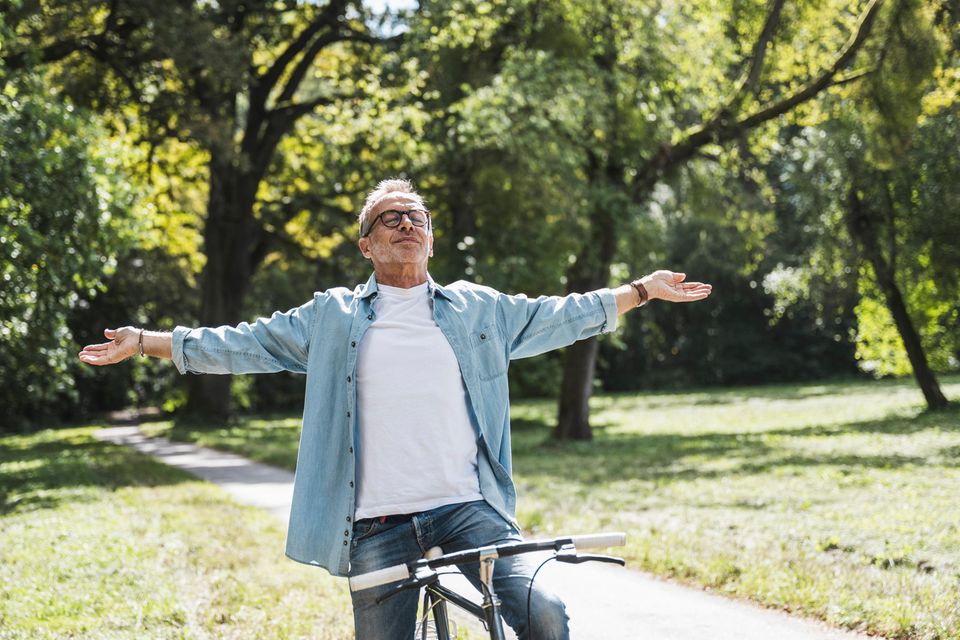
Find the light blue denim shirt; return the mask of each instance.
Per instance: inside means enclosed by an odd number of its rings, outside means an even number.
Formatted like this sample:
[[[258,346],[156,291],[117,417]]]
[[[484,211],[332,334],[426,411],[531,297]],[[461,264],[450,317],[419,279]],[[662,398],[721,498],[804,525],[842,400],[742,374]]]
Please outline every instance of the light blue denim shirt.
[[[315,293],[313,299],[298,308],[234,327],[196,328],[177,327],[173,333],[172,358],[179,372],[237,374],[288,371],[306,374],[306,395],[286,548],[288,558],[325,568],[335,575],[347,575],[355,506],[356,433],[357,395],[355,386],[358,345],[376,316],[371,304],[378,291],[374,275],[366,283],[353,289],[337,288]],[[481,494],[490,505],[515,525],[516,494],[512,478],[507,368],[510,360],[532,356],[617,328],[617,308],[614,294],[608,289],[562,297],[507,295],[487,287],[460,281],[442,288],[429,279],[428,289],[435,319],[456,355],[467,391],[469,412],[478,434],[478,469]]]

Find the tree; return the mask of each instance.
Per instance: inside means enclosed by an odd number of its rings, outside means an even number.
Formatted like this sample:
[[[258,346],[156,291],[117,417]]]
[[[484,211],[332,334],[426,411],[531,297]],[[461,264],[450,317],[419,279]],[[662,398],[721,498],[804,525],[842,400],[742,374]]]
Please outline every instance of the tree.
[[[512,166],[535,164],[540,184],[552,186],[553,209],[543,220],[557,242],[573,249],[549,254],[561,260],[566,292],[580,292],[608,286],[622,236],[643,225],[653,191],[689,163],[761,131],[769,135],[770,126],[831,87],[853,81],[863,74],[849,71],[880,17],[883,2],[831,2],[800,6],[779,1],[730,4],[728,14],[719,14],[714,6],[636,1],[595,3],[571,0],[553,3],[482,3],[484,9],[459,20],[453,32],[493,53],[492,78],[482,86],[467,86],[450,111],[471,116],[448,123],[447,134],[475,153],[481,147],[505,166],[514,202],[527,200],[515,189],[522,180]],[[566,350],[557,438],[590,438],[588,405],[597,357],[597,341],[588,339]],[[483,218],[477,215],[471,235],[482,236]],[[520,142],[537,139],[533,146]]]
[[[848,231],[862,251],[865,259],[870,266],[905,348],[915,376],[929,408],[934,409],[946,408],[948,402],[942,391],[930,366],[918,332],[912,319],[897,281],[895,263],[886,255],[881,246],[879,224],[895,215],[895,207],[887,200],[889,208],[885,211],[876,206],[867,194],[870,190],[859,175],[851,181],[845,215]]]
[[[811,272],[824,279],[843,269],[858,279],[861,301],[856,310],[860,326],[857,337],[858,356],[875,374],[913,372],[929,408],[936,409],[948,405],[930,363],[930,354],[941,367],[948,366],[957,346],[949,327],[956,324],[955,284],[958,273],[957,249],[952,220],[941,213],[956,201],[955,179],[948,177],[957,169],[948,150],[957,133],[952,114],[956,100],[944,100],[952,85],[943,82],[945,67],[954,63],[942,47],[955,23],[947,13],[937,22],[933,8],[916,1],[899,3],[895,29],[874,54],[877,65],[864,84],[837,92],[827,100],[819,120],[791,143],[817,178],[810,184],[795,171],[788,171],[797,183],[817,192],[802,214],[815,219],[822,228],[814,247]],[[832,252],[838,259],[815,258]]]
[[[69,94],[102,111],[131,114],[145,124],[144,140],[153,145],[170,138],[185,141],[206,153],[207,196],[203,218],[204,267],[200,282],[199,323],[212,326],[237,322],[253,275],[276,240],[256,210],[260,189],[270,169],[278,145],[301,118],[321,108],[363,96],[362,84],[353,73],[364,70],[355,53],[381,41],[369,33],[362,8],[346,0],[332,0],[324,5],[291,1],[253,3],[236,0],[215,3],[87,1],[60,5],[32,4],[13,10],[16,39],[3,61],[12,69],[30,65],[26,42],[39,42],[38,59],[52,66],[51,75]],[[217,376],[191,378],[189,405],[195,412],[222,415],[229,411],[229,378]]]
[[[844,45],[835,53],[832,60],[810,79],[802,80],[789,71],[785,74],[780,65],[767,61],[767,54],[775,43],[787,49],[790,41],[777,43],[776,38],[790,35],[784,24],[785,3],[775,0],[768,3],[765,12],[758,12],[759,20],[742,18],[738,29],[731,29],[738,39],[752,31],[754,43],[746,56],[726,69],[718,70],[721,77],[739,77],[727,95],[710,106],[706,116],[691,124],[683,115],[674,120],[675,129],[666,128],[670,138],[660,138],[653,153],[637,156],[604,158],[604,177],[616,185],[636,203],[645,202],[658,182],[711,145],[721,145],[744,137],[752,131],[817,96],[832,85],[850,78],[838,78],[850,65],[867,40],[881,7],[880,1],[868,3]],[[591,379],[596,360],[596,346],[586,343],[568,352],[564,374],[564,394],[561,399],[557,438],[589,439],[588,403]],[[568,279],[571,290],[595,288],[605,283],[613,257],[611,242],[603,240],[616,232],[609,211],[595,209],[590,216],[596,237],[585,243]],[[800,12],[790,17],[795,25],[807,21],[814,24],[823,18]],[[807,57],[803,47],[795,46],[795,56],[800,59]],[[615,67],[617,61],[604,59],[604,70]],[[595,40],[607,43],[612,35],[608,32]],[[608,95],[619,95],[615,83]],[[618,117],[626,121],[629,112]]]
[[[5,410],[4,429],[26,428],[46,420],[65,417],[78,403],[74,382],[78,372],[74,354],[78,350],[66,318],[91,291],[99,289],[115,263],[112,257],[125,245],[126,209],[130,201],[118,160],[108,149],[88,148],[84,141],[102,139],[106,136],[93,119],[69,103],[50,99],[37,78],[30,74],[11,75],[0,66],[0,281],[0,398]],[[5,29],[0,16],[0,38]]]

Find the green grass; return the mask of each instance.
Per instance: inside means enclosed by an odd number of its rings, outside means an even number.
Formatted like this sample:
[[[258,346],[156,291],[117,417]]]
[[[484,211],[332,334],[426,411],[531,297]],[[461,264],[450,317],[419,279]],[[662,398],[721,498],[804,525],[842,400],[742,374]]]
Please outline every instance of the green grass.
[[[549,437],[556,409],[552,402],[522,401],[513,404],[514,452],[520,521],[532,536],[623,529],[630,535],[624,553],[631,566],[717,591],[893,638],[958,640],[960,632],[960,411],[923,413],[921,396],[911,380],[758,387],[699,392],[608,395],[594,398],[591,410],[596,439],[586,443],[553,443]],[[293,469],[299,432],[299,417],[249,418],[225,429],[197,430],[161,422],[148,426],[150,431],[233,451]],[[946,395],[960,399],[960,377],[942,379]]]
[[[94,426],[0,438],[0,639],[90,638],[128,639],[161,638],[343,638],[352,636],[352,616],[345,583],[317,570],[283,558],[283,525],[263,511],[235,504],[224,491],[127,449],[93,439]]]

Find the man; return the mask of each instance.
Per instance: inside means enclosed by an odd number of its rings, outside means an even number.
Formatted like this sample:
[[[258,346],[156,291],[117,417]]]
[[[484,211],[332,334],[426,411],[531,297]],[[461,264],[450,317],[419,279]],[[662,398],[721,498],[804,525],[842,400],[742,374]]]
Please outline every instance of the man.
[[[286,552],[293,560],[324,567],[335,575],[355,575],[417,559],[431,546],[441,546],[446,552],[520,539],[511,469],[507,373],[509,359],[532,356],[616,328],[617,316],[654,298],[684,303],[708,297],[711,285],[684,282],[684,275],[662,270],[616,289],[531,300],[462,281],[443,287],[434,283],[426,270],[433,245],[431,217],[419,195],[406,180],[386,180],[370,193],[359,216],[361,253],[373,262],[374,273],[364,285],[320,292],[299,308],[233,327],[186,329],[163,333],[128,327],[104,332],[110,342],[84,347],[79,359],[94,365],[115,364],[137,353],[171,359],[181,373],[249,373],[287,370],[306,374],[306,396]],[[528,630],[527,593],[532,569],[526,559],[497,560],[493,587],[503,602],[503,617],[521,638],[568,638],[567,618],[561,601],[534,585]],[[352,593],[357,639],[409,640],[413,635],[418,597],[409,590],[376,605],[376,599],[394,585]],[[478,586],[478,566],[463,568],[469,579]]]

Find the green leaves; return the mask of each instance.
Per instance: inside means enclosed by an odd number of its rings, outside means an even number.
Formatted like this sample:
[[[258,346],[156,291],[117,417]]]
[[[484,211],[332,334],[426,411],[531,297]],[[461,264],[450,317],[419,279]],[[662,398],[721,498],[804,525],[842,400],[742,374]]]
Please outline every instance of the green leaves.
[[[941,55],[943,36],[934,26],[934,7],[920,0],[901,0],[891,3],[886,13],[885,38],[877,43],[873,51],[874,72],[867,77],[860,90],[868,108],[859,112],[870,143],[868,158],[872,163],[882,168],[889,168],[909,146],[921,111],[923,95],[929,90],[933,72]]]
[[[128,198],[106,156],[86,145],[100,134],[88,118],[77,113],[71,104],[48,100],[34,79],[27,76],[8,86],[0,98],[0,282],[0,400],[7,409],[7,429],[34,419],[56,415],[62,408],[56,404],[73,396],[73,376],[76,371],[75,346],[66,322],[68,312],[83,298],[92,297],[116,263],[113,257],[120,247],[119,234]]]

